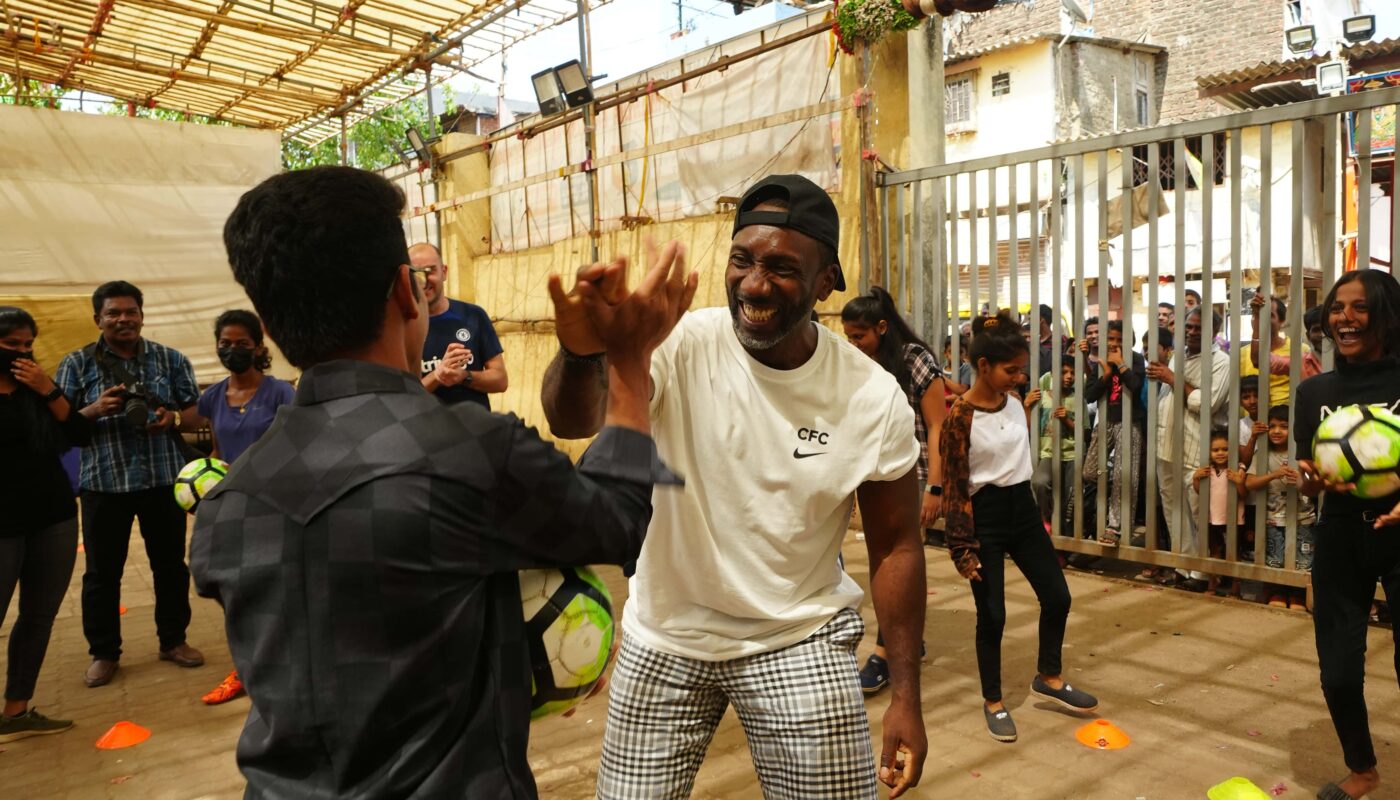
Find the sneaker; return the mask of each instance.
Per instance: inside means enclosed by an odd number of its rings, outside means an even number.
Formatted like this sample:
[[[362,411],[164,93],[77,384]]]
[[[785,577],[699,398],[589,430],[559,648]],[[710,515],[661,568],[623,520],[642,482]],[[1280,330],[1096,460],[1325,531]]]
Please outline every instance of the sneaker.
[[[202,701],[208,705],[218,705],[236,699],[244,694],[244,688],[236,670],[228,675],[216,688],[202,697]]]
[[[889,684],[889,674],[887,661],[882,657],[872,654],[867,660],[866,664],[859,672],[859,681],[863,693],[867,695],[875,695]]]
[[[1098,700],[1088,693],[1075,689],[1066,681],[1060,689],[1053,689],[1037,675],[1031,683],[1030,690],[1033,695],[1059,704],[1070,710],[1081,712],[1092,712],[1098,708]]]
[[[988,731],[992,738],[1000,742],[1012,743],[1017,740],[1017,730],[1008,710],[1004,708],[995,712],[991,711],[984,703],[984,717],[987,725]]]
[[[50,719],[31,708],[24,713],[14,717],[0,716],[0,743],[5,743],[33,736],[61,733],[73,727],[73,721]]]

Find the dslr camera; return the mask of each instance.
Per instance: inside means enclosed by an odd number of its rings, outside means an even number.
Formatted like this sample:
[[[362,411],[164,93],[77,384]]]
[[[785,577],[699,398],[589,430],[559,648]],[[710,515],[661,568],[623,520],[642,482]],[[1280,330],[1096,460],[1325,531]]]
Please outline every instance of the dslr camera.
[[[164,403],[155,395],[147,389],[143,383],[138,381],[131,384],[123,391],[121,396],[123,401],[122,413],[130,424],[139,430],[144,430],[149,420],[151,409],[159,409],[164,407]]]

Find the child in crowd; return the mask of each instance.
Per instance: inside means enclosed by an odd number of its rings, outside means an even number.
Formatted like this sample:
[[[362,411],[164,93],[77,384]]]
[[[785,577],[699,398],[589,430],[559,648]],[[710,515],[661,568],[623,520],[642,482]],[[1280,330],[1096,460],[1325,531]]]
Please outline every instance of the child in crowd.
[[[1057,373],[1051,371],[1042,376],[1039,383],[1039,463],[1032,481],[1043,520],[1048,530],[1052,530],[1052,522],[1055,514],[1053,472],[1058,465],[1061,493],[1061,504],[1058,510],[1062,535],[1071,533],[1075,508],[1073,482],[1073,469],[1075,461],[1075,436],[1081,423],[1092,424],[1083,404],[1076,378],[1074,355],[1062,354],[1058,376],[1061,384],[1061,401],[1058,406],[1053,403],[1053,382]],[[1054,449],[1054,433],[1057,426],[1060,434],[1060,448],[1057,455]]]
[[[1208,501],[1209,505],[1208,532],[1209,555],[1213,558],[1223,558],[1225,554],[1225,536],[1229,523],[1228,498],[1232,492],[1242,499],[1237,505],[1236,524],[1242,525],[1244,521],[1243,485],[1240,472],[1230,469],[1230,451],[1228,430],[1215,428],[1210,437],[1210,463],[1199,468],[1193,476],[1192,489],[1200,493],[1202,481],[1208,482]],[[1209,580],[1208,592],[1213,593],[1219,586],[1219,576],[1212,575]],[[1240,581],[1234,581],[1233,595],[1239,597]]]
[[[1239,427],[1239,458],[1244,471],[1252,471],[1258,440],[1268,434],[1268,424],[1260,419],[1259,386],[1259,375],[1255,374],[1239,377],[1241,416]],[[1241,530],[1239,557],[1245,561],[1253,561],[1256,534],[1255,511],[1255,495],[1249,492],[1244,499],[1244,524]]]
[[[1135,424],[1127,430],[1130,446],[1127,455],[1130,485],[1125,488],[1122,476],[1123,455],[1122,450],[1124,405],[1129,405],[1140,422],[1145,412],[1134,403],[1145,380],[1145,363],[1142,356],[1124,347],[1123,324],[1120,320],[1110,320],[1107,332],[1107,360],[1100,365],[1098,373],[1090,376],[1084,398],[1090,404],[1104,400],[1106,405],[1106,424],[1095,427],[1084,455],[1084,476],[1086,481],[1097,480],[1101,470],[1106,471],[1108,497],[1106,505],[1106,525],[1098,541],[1117,546],[1125,520],[1120,519],[1122,511],[1122,492],[1126,489],[1136,498],[1140,475],[1139,468],[1143,453],[1143,428]],[[1100,435],[1108,436],[1103,463],[1099,459]]]
[[[1253,492],[1267,487],[1266,504],[1266,563],[1268,567],[1281,568],[1285,567],[1286,529],[1289,517],[1289,495],[1295,493],[1300,475],[1288,456],[1290,408],[1281,404],[1270,409],[1268,417],[1268,472],[1262,475],[1245,475],[1245,490]],[[1311,572],[1314,540],[1313,527],[1316,521],[1316,508],[1314,499],[1298,493],[1296,518],[1296,570]],[[1270,586],[1269,605],[1300,610],[1306,610],[1305,593],[1301,588],[1287,589],[1281,586]]]

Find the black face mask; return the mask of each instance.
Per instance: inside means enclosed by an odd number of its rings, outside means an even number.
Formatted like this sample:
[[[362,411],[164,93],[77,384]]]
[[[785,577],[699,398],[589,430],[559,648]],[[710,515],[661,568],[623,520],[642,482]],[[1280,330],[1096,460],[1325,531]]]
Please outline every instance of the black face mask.
[[[241,374],[253,367],[255,359],[255,351],[242,348],[222,348],[217,351],[221,363],[234,374]]]
[[[33,351],[23,351],[0,348],[0,373],[7,375],[12,375],[11,369],[16,361],[21,359],[34,360],[34,355]]]

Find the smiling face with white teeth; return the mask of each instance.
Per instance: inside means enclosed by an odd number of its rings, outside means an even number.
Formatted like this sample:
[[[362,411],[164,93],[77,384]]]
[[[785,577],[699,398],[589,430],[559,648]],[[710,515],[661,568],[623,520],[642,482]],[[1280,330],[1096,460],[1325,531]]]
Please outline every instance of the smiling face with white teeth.
[[[810,322],[815,303],[828,297],[835,288],[834,265],[826,263],[825,248],[816,240],[795,230],[767,225],[750,225],[741,229],[733,238],[726,273],[726,288],[735,333],[743,347],[760,362],[777,369],[791,369],[804,363],[815,350],[816,334]],[[778,210],[764,202],[753,210]]]
[[[1383,344],[1381,336],[1372,334],[1370,323],[1371,317],[1364,286],[1360,281],[1351,281],[1336,287],[1334,300],[1327,310],[1327,328],[1335,344],[1337,354],[1344,357],[1348,363],[1364,363],[1380,357]]]

